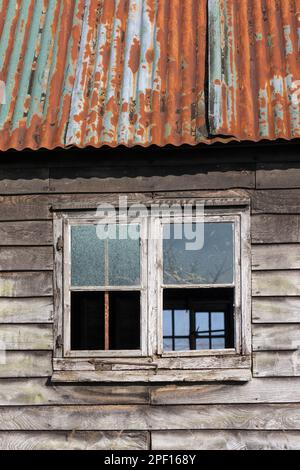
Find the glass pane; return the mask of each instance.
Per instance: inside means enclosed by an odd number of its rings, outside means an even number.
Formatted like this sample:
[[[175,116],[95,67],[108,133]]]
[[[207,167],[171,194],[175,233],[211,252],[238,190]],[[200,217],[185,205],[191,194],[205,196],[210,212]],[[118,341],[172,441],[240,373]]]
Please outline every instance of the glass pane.
[[[222,312],[212,312],[211,315],[211,328],[212,334],[221,334],[223,333],[225,328],[224,321],[224,313]]]
[[[108,240],[108,259],[109,285],[114,286],[122,286],[126,285],[131,286],[140,284],[140,239],[131,239],[131,231],[134,226],[118,225],[116,227],[117,235],[117,239]]]
[[[95,225],[71,226],[71,282],[73,286],[100,286],[104,284],[104,241],[99,239],[97,236]]]
[[[71,281],[73,286],[138,286],[140,283],[140,240],[131,238],[130,236],[134,226],[110,224],[101,226],[101,232],[98,225],[83,225],[71,227]],[[103,232],[106,226],[110,234],[109,238],[103,239]]]
[[[197,339],[196,340],[196,349],[199,350],[209,350],[210,348],[209,343],[209,339],[207,338],[199,338]]]
[[[212,341],[212,349],[225,349],[225,339],[223,338],[213,338]]]
[[[203,224],[199,223],[187,223],[185,224],[164,224],[164,231],[163,252],[164,272],[164,284],[168,285],[191,284],[225,284],[233,282],[233,223],[204,223],[204,231],[202,234]],[[202,247],[201,241],[204,235],[204,242]],[[194,239],[191,238],[191,234],[194,234]]]
[[[196,315],[196,333],[199,335],[208,335],[209,331],[209,313],[207,312],[197,312]]]
[[[172,340],[173,339],[165,338],[163,340],[163,350],[166,351],[172,351]]]
[[[175,350],[178,351],[183,351],[190,350],[190,343],[188,338],[179,338],[175,339]]]
[[[174,314],[175,326],[175,335],[180,336],[188,336],[190,333],[190,312],[187,310],[175,310]]]
[[[170,310],[164,310],[163,313],[163,336],[172,336],[172,311]]]
[[[140,349],[140,292],[126,292],[110,292],[109,295],[109,350],[131,350]]]

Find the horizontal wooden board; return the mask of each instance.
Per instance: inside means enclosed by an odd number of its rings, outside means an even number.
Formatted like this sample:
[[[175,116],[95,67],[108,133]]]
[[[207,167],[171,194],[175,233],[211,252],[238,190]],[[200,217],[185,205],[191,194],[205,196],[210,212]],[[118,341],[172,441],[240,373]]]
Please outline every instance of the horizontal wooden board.
[[[300,323],[300,297],[270,297],[264,298],[260,297],[252,298],[252,321],[255,323]]]
[[[296,349],[296,351],[260,352],[254,354],[253,359],[253,374],[257,377],[300,377],[300,351]]]
[[[53,321],[53,297],[44,297],[32,298],[28,298],[0,298],[0,323],[45,323]]]
[[[294,350],[300,347],[300,324],[267,324],[261,325],[257,324],[253,326],[252,330],[253,338],[253,350],[271,350],[275,351],[280,350]]]
[[[94,166],[83,168],[54,168],[50,169],[50,191],[61,193],[71,192],[75,193],[84,192],[94,192],[99,193],[104,192],[158,191],[181,190],[188,190],[240,188],[255,188],[255,171],[247,170],[234,169],[234,165],[226,169],[217,170],[217,165],[212,166],[198,165],[191,166],[186,165],[183,171],[180,167],[170,169],[161,165],[153,166],[145,166],[137,165],[134,169],[127,166],[121,167],[115,167],[113,171],[111,166],[107,167],[98,168]]]
[[[0,378],[33,377],[46,377],[51,375],[52,371],[52,354],[47,351],[0,351]],[[1,335],[1,325],[0,327],[0,337]],[[7,381],[6,385],[10,383]]]
[[[256,187],[259,189],[272,189],[295,188],[300,188],[300,169],[299,164],[295,163],[289,163],[291,164],[283,163],[262,163],[264,164],[259,164],[256,173]]]
[[[97,432],[93,431],[79,432],[74,430],[69,432],[36,432],[32,431],[22,432],[0,432],[0,446],[1,450],[86,450],[103,450],[110,451],[117,450],[121,451],[144,450],[148,450],[150,440],[147,432],[140,431],[138,432],[129,432],[109,431]]]
[[[45,405],[114,405],[147,404],[150,400],[148,387],[141,385],[125,385],[119,384],[118,386],[77,384],[69,385],[64,384],[58,385],[51,383],[49,378],[31,378],[18,378],[0,379],[0,406]],[[46,367],[51,367],[51,358]],[[43,369],[41,375],[46,374]],[[28,358],[31,353],[27,352]],[[42,367],[37,364],[37,368]],[[41,358],[41,365],[43,361]]]
[[[151,435],[152,449],[156,451],[161,450],[231,450],[236,451],[240,450],[244,451],[249,450],[300,450],[300,432],[284,431],[286,432],[277,431],[273,432],[259,431],[172,431],[153,431]]]
[[[0,247],[0,271],[43,270],[49,270],[53,269],[53,247],[49,246],[27,247],[13,246],[15,247]]]
[[[279,270],[300,269],[300,244],[276,244],[272,245],[254,245],[252,248],[252,270]]]
[[[251,374],[250,369],[203,369],[199,370],[122,370],[118,370],[72,371],[55,371],[51,379],[55,382],[109,382],[107,383],[116,382],[142,382],[149,383],[172,382],[179,382],[183,381],[190,382],[217,382],[221,381],[236,382],[244,382],[250,380]]]
[[[289,403],[291,404],[264,404],[220,405],[152,406],[147,405],[81,406],[26,406],[21,411],[19,407],[0,407],[0,430],[4,431],[11,430],[79,430],[104,430],[108,431],[115,430],[123,431],[154,430],[201,430],[205,429],[230,430],[300,430],[300,404]]]
[[[46,192],[49,190],[49,168],[44,167],[26,168],[22,167],[18,168],[5,168],[1,167],[0,170],[0,194],[17,194],[21,193],[26,194]]]
[[[252,296],[300,296],[300,270],[292,270],[290,271],[286,270],[284,271],[256,271],[252,273]]]
[[[0,297],[34,297],[51,296],[53,292],[53,275],[51,271],[46,271],[42,272],[36,271],[34,272],[18,272],[14,273],[6,272],[0,272]]]
[[[24,325],[12,324],[11,325],[5,324],[0,324],[0,342],[2,349],[4,348],[8,350],[49,350],[53,349],[53,328],[51,324]]]
[[[53,245],[52,223],[49,221],[17,221],[15,222],[0,222],[0,246],[17,245],[21,246],[28,245]]]
[[[249,194],[251,197],[251,208],[253,213],[276,214],[300,214],[300,189],[283,189],[273,190],[257,190],[253,191],[249,190]]]
[[[245,384],[224,384],[183,385],[165,385],[158,387],[154,387],[150,388],[151,398],[152,405],[181,405],[204,404],[231,404],[254,403],[277,403],[300,402],[300,379],[296,378],[253,378]],[[257,356],[264,353],[256,353]]]
[[[20,195],[16,196],[0,196],[0,221],[11,221],[34,220],[41,220],[50,219],[52,214],[49,210],[50,206],[48,197],[44,197],[43,195]]]
[[[252,243],[260,244],[296,243],[300,243],[300,215],[295,215],[279,214],[277,215],[252,215],[251,220],[251,229]]]

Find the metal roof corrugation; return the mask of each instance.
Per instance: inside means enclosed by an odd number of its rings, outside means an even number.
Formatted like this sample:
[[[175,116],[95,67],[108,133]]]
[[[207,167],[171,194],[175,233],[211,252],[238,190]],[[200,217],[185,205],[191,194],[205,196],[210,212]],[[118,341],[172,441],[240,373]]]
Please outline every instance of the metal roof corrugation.
[[[292,100],[295,85],[300,89],[300,17],[300,0],[0,0],[0,79],[6,83],[6,104],[0,105],[0,149],[14,148],[19,149],[76,145],[80,147],[108,145],[158,145],[240,140],[252,140],[300,137],[300,119],[299,102]]]
[[[211,133],[233,136],[240,140],[252,140],[284,138],[288,139],[300,137],[300,114],[299,101],[291,99],[296,88],[300,86],[300,71],[300,0],[209,0],[209,89],[209,120]]]

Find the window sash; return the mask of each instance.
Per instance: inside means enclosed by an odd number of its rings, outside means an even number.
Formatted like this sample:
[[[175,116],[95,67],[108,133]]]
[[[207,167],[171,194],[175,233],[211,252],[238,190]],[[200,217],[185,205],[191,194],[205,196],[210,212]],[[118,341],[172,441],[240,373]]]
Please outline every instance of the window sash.
[[[63,353],[65,357],[126,357],[145,356],[148,354],[147,349],[148,326],[147,315],[148,308],[147,305],[147,258],[148,254],[147,245],[147,227],[146,218],[134,219],[135,224],[140,225],[140,285],[136,286],[71,286],[71,226],[104,224],[111,223],[127,225],[119,218],[111,219],[107,219],[103,223],[103,219],[91,218],[72,218],[64,219],[64,226],[63,230],[65,251],[64,249],[63,277],[64,291],[63,298],[64,309],[63,314]],[[140,320],[141,342],[140,349],[136,350],[71,350],[71,292],[88,292],[97,291],[101,292],[124,291],[140,291],[141,295],[140,302]]]
[[[234,316],[233,320],[234,324],[234,348],[230,349],[216,350],[209,350],[211,354],[222,352],[233,352],[239,354],[241,353],[241,330],[242,320],[241,297],[241,214],[233,214],[219,215],[207,214],[203,216],[190,215],[184,218],[184,222],[193,223],[206,222],[224,223],[229,222],[234,223],[234,247],[233,280],[233,284],[196,284],[192,285],[188,284],[165,285],[163,282],[163,224],[178,223],[183,222],[182,218],[174,216],[169,218],[157,217],[152,228],[158,241],[156,245],[155,251],[151,257],[152,261],[152,265],[157,266],[156,287],[152,287],[152,293],[156,292],[156,296],[152,298],[156,305],[152,307],[152,311],[157,312],[156,325],[157,334],[154,348],[156,349],[157,353],[163,357],[173,356],[188,355],[195,356],[202,355],[209,352],[204,350],[176,351],[163,351],[163,292],[165,288],[188,289],[226,288],[227,287],[234,288]]]

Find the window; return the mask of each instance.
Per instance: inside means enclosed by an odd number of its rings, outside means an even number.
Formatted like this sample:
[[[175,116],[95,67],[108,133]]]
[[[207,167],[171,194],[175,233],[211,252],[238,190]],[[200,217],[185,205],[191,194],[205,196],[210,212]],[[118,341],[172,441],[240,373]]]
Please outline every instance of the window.
[[[250,309],[249,280],[249,206],[244,202],[236,207],[211,208],[201,217],[194,212],[183,220],[175,215],[153,214],[146,213],[125,222],[120,215],[105,221],[97,217],[97,213],[56,211],[54,222],[55,236],[57,240],[55,269],[56,293],[56,348],[54,360],[54,380],[142,381],[211,380],[247,380],[250,373],[249,313]]]

